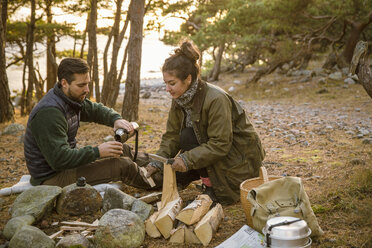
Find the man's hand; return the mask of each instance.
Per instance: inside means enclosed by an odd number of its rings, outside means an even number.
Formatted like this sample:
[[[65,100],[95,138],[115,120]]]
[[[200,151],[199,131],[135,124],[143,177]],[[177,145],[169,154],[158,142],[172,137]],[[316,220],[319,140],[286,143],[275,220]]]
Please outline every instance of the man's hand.
[[[119,119],[114,122],[114,131],[115,131],[120,128],[122,128],[126,130],[130,133],[131,133],[135,130],[134,129],[133,125],[129,122],[123,119]]]
[[[106,142],[99,145],[98,147],[100,155],[101,158],[108,157],[118,157],[123,154],[123,146],[121,142],[113,141],[108,141],[110,142]]]
[[[175,171],[184,172],[188,171],[187,170],[187,168],[182,158],[180,157],[176,157],[174,160],[173,164],[171,166]]]

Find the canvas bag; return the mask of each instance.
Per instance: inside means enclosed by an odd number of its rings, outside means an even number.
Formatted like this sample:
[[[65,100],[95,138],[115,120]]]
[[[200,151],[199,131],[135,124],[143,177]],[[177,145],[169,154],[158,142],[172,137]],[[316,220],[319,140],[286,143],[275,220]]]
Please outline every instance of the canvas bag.
[[[315,215],[311,207],[311,205],[300,178],[296,177],[285,177],[267,182],[257,187],[250,190],[247,196],[248,201],[252,204],[251,213],[253,224],[253,228],[260,232],[262,232],[263,227],[265,227],[267,220],[274,217],[283,216],[289,216],[301,218],[306,221],[312,232],[310,236],[320,236],[324,234],[318,223]]]

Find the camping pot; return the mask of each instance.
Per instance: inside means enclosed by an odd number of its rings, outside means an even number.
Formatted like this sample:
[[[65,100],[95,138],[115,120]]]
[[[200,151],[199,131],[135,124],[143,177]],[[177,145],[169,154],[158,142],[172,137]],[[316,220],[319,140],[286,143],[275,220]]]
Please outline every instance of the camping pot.
[[[311,231],[307,224],[304,220],[298,218],[286,216],[279,217],[275,217],[268,220],[265,227],[263,229],[263,233],[265,236],[267,247],[280,248],[286,247],[295,248],[304,248],[311,247],[312,242],[310,237]]]

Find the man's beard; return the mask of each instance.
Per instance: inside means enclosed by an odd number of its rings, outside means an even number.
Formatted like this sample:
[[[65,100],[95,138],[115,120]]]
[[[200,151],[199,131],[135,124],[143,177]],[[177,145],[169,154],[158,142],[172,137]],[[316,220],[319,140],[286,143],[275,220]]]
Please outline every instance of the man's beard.
[[[85,96],[83,95],[87,95],[85,93],[80,95],[79,97],[74,97],[72,94],[71,90],[69,88],[68,90],[68,97],[72,100],[80,103],[84,101],[85,100]],[[84,98],[81,97],[84,96]]]

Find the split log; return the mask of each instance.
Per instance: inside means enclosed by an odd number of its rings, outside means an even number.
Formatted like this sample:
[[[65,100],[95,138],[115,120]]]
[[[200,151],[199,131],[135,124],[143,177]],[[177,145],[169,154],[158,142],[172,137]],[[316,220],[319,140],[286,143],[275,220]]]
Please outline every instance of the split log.
[[[181,211],[176,217],[176,219],[177,219],[188,225],[191,225],[199,221],[208,211],[213,202],[209,196],[205,194],[201,195],[199,195],[195,200],[186,207],[183,209]]]
[[[143,200],[142,201],[149,204],[160,200],[162,195],[162,193],[160,192],[154,192],[152,193],[139,198],[139,200]]]
[[[153,238],[157,238],[161,236],[161,234],[155,225],[155,222],[159,214],[159,212],[154,212],[145,222],[145,228],[146,232],[149,236]]]
[[[185,230],[185,243],[192,244],[201,244],[201,242],[194,232],[194,227],[186,227]]]
[[[185,228],[186,228],[184,224],[180,224],[177,228],[171,230],[170,234],[171,236],[169,242],[173,243],[177,243],[182,244],[185,242]]]
[[[166,164],[164,165],[163,178],[163,184],[162,193],[161,204],[160,209],[164,208],[168,203],[176,200],[180,198],[178,193],[176,179],[176,174],[174,170],[172,168],[170,164]]]
[[[155,187],[156,185],[152,177],[146,177],[147,173],[147,170],[143,167],[137,167],[142,171],[143,175],[145,175],[143,178],[147,180],[147,181],[151,187]]]
[[[204,246],[207,246],[210,242],[220,223],[224,216],[223,211],[221,204],[217,204],[214,208],[209,211],[196,226],[194,231],[196,235]]]
[[[155,224],[158,229],[163,236],[164,238],[168,239],[170,236],[170,232],[173,228],[173,224],[175,220],[176,215],[178,214],[182,207],[182,200],[180,197],[175,200],[170,202],[163,208],[159,211],[159,213],[158,217],[155,222]]]

